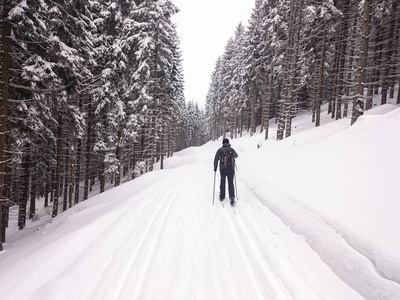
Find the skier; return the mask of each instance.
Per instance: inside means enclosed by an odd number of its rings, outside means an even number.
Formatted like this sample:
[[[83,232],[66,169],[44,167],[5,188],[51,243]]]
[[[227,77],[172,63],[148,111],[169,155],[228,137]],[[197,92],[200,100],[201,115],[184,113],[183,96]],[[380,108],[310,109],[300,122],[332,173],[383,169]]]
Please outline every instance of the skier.
[[[223,145],[216,153],[214,161],[214,172],[217,172],[218,162],[220,162],[220,173],[221,177],[220,188],[220,194],[219,198],[222,202],[225,198],[225,190],[226,178],[228,178],[228,187],[230,203],[233,207],[235,204],[235,197],[234,186],[233,182],[235,171],[235,158],[239,157],[236,152],[231,146],[228,139],[224,138],[222,143]]]

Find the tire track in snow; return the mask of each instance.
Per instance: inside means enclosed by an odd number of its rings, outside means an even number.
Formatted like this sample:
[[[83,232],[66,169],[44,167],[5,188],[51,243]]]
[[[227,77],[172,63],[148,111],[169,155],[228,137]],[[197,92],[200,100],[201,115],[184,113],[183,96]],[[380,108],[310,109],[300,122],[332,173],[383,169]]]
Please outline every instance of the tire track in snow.
[[[231,215],[225,209],[226,216],[235,240],[243,260],[246,264],[249,274],[252,279],[254,290],[258,299],[287,299],[291,297],[287,292],[282,282],[275,277],[268,262],[263,257],[263,256],[253,240],[253,238],[247,229],[242,218],[236,209],[236,216]],[[237,220],[238,225],[235,225],[235,220]],[[245,247],[247,243],[248,247]]]
[[[140,295],[144,282],[145,282],[151,261],[151,259],[154,255],[157,244],[159,240],[158,238],[172,205],[175,201],[177,197],[176,197],[185,185],[184,183],[189,181],[189,177],[178,180],[178,183],[173,185],[162,200],[148,225],[141,236],[139,241],[133,240],[129,246],[133,253],[125,262],[121,273],[114,280],[113,290],[109,299],[140,299]],[[175,186],[179,187],[176,189],[172,188]],[[158,194],[163,192],[159,190]],[[126,253],[130,253],[131,251],[127,251]]]

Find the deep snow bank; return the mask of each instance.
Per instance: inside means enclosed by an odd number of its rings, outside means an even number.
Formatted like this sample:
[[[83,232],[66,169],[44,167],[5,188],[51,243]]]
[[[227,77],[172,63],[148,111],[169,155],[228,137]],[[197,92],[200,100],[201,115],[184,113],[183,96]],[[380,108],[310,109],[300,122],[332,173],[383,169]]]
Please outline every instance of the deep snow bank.
[[[400,157],[397,153],[400,148],[400,108],[392,105],[385,105],[372,110],[360,118],[355,125],[349,127],[350,119],[345,119],[313,129],[306,129],[281,142],[272,141],[266,142],[260,150],[255,147],[256,137],[233,141],[238,146],[246,150],[241,153],[249,163],[240,166],[238,175],[270,209],[276,213],[295,232],[304,236],[308,242],[332,268],[352,285],[365,291],[364,295],[373,295],[384,298],[400,296],[400,237],[399,233],[400,197]],[[309,116],[294,118],[294,124],[301,128]],[[245,149],[252,138],[254,147]]]

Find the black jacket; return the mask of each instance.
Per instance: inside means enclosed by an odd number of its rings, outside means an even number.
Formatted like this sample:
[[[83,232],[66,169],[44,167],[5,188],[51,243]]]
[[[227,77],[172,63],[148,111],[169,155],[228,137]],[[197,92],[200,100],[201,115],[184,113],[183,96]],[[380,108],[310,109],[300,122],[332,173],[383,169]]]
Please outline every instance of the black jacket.
[[[233,155],[233,158],[237,158],[238,156],[238,155],[234,149],[230,147],[231,145],[227,143],[224,143],[222,147],[217,150],[214,160],[214,171],[216,171],[218,166],[218,163],[223,155],[225,150],[231,151]]]

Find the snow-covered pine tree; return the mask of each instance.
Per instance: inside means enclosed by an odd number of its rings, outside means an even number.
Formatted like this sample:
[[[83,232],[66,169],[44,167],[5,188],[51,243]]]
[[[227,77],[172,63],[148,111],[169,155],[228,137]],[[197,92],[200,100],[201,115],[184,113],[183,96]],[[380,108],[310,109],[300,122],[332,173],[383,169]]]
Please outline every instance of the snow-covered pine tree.
[[[184,148],[178,146],[179,132],[181,128],[179,124],[184,117],[185,98],[183,93],[184,89],[184,82],[182,64],[182,60],[180,50],[180,41],[174,25],[170,38],[172,42],[171,44],[172,58],[172,69],[170,69],[170,76],[167,78],[169,83],[168,86],[168,93],[164,94],[172,101],[166,101],[166,105],[164,105],[165,115],[165,119],[167,122],[165,130],[165,135],[166,149],[167,156],[171,156],[173,152]]]
[[[264,87],[266,79],[264,62],[261,53],[263,47],[261,29],[262,24],[264,17],[265,11],[262,0],[256,0],[249,22],[247,34],[247,43],[245,62],[246,75],[245,88],[251,109],[249,118],[250,122],[250,136],[252,136],[255,132],[260,119],[261,99],[265,99],[265,91]]]
[[[86,27],[90,27],[86,16],[82,17],[76,7],[63,2],[47,4],[43,2],[34,2],[26,3],[22,2],[13,7],[10,13],[10,17],[14,37],[12,61],[14,65],[12,77],[13,99],[19,99],[10,105],[10,121],[12,125],[11,146],[18,150],[26,150],[19,154],[22,159],[25,154],[35,159],[30,165],[36,166],[29,171],[35,182],[24,180],[24,184],[31,185],[31,210],[30,217],[34,215],[34,199],[44,185],[35,183],[38,178],[44,181],[48,178],[47,173],[49,165],[51,173],[55,173],[53,168],[65,169],[52,162],[63,162],[55,159],[55,155],[62,155],[63,149],[59,153],[53,152],[56,147],[59,115],[65,115],[74,125],[74,129],[69,131],[73,133],[80,131],[83,125],[81,112],[71,104],[70,99],[76,92],[80,82],[90,75],[85,61],[89,61],[88,49],[90,45],[86,38]],[[60,194],[62,173],[52,177],[60,180],[53,185]],[[18,145],[29,144],[31,153]],[[43,140],[53,141],[49,148]],[[82,5],[75,4],[82,10]],[[50,159],[52,163],[45,164]]]
[[[298,82],[302,93],[298,93],[298,98],[301,100],[297,102],[297,109],[308,109],[312,106],[313,116],[313,121],[315,121],[316,127],[320,125],[321,104],[323,99],[327,99],[330,91],[327,84],[329,72],[332,69],[331,64],[332,60],[328,58],[333,56],[334,48],[332,46],[335,36],[335,28],[342,14],[334,5],[332,1],[326,1],[319,3],[309,3],[306,7],[304,11],[303,37],[301,41],[300,62],[300,74]]]
[[[232,84],[233,84],[234,73],[235,65],[236,63],[234,59],[235,53],[237,51],[234,38],[230,38],[226,44],[224,53],[221,59],[221,64],[222,68],[221,71],[223,75],[222,77],[221,96],[221,105],[223,108],[222,113],[223,133],[230,131],[231,136],[233,134],[232,127],[232,123],[235,119],[234,101],[231,96],[231,92],[233,88]]]
[[[132,132],[127,129],[128,120],[132,118],[132,112],[128,106],[131,87],[131,82],[130,76],[134,62],[133,50],[135,46],[135,42],[132,37],[134,33],[131,28],[133,22],[132,13],[136,6],[135,2],[117,1],[101,1],[96,11],[97,19],[94,21],[98,24],[95,36],[95,46],[99,56],[97,60],[98,65],[96,73],[99,77],[99,83],[93,91],[93,102],[91,106],[94,111],[92,118],[96,121],[91,124],[92,133],[88,134],[88,141],[87,150],[93,149],[96,156],[93,161],[97,160],[98,169],[90,171],[88,167],[86,172],[99,173],[101,193],[105,190],[105,182],[108,177],[116,187],[120,184],[123,165],[122,159],[126,143],[130,136],[124,134]],[[85,190],[89,189],[89,177],[85,181]]]
[[[154,161],[160,159],[164,154],[164,150],[165,135],[167,127],[164,123],[169,120],[168,114],[171,110],[171,106],[176,99],[173,96],[181,97],[176,89],[182,89],[181,81],[179,72],[181,72],[178,50],[179,41],[176,34],[176,30],[171,20],[171,16],[177,12],[177,8],[173,5],[171,1],[141,1],[134,12],[137,28],[137,43],[136,54],[137,68],[133,75],[136,82],[136,102],[138,106],[142,108],[142,115],[140,125],[141,129],[140,133],[142,142],[139,148],[141,160],[145,160],[147,169],[151,171]]]
[[[336,6],[342,15],[333,28],[335,30],[334,35],[334,40],[330,43],[331,47],[334,47],[334,52],[331,60],[331,67],[328,81],[330,82],[331,88],[329,92],[329,104],[328,113],[331,113],[333,118],[337,120],[342,118],[342,114],[343,110],[342,107],[343,102],[347,107],[347,100],[343,98],[344,92],[349,90],[348,84],[346,84],[348,75],[349,72],[352,68],[352,58],[350,54],[353,39],[352,34],[352,15],[355,6],[352,0],[337,1]]]
[[[296,96],[298,69],[298,65],[300,56],[300,50],[301,32],[303,21],[303,14],[304,0],[293,0],[293,9],[289,23],[289,34],[293,37],[288,39],[290,40],[288,47],[289,50],[286,55],[288,68],[288,81],[287,92],[285,102],[286,102],[285,115],[285,137],[291,136],[292,123],[292,119],[294,116],[296,105]]]
[[[208,123],[210,127],[209,131],[210,135],[210,139],[215,140],[221,135],[224,134],[223,129],[223,120],[221,119],[223,107],[222,108],[221,97],[222,79],[221,70],[222,66],[221,61],[221,57],[219,57],[216,62],[214,69],[211,75],[211,81],[209,89],[206,98],[206,112]]]
[[[174,114],[175,109],[183,99],[182,70],[179,49],[179,39],[176,31],[176,27],[171,20],[171,16],[177,12],[177,8],[169,1],[161,1],[160,6],[163,11],[158,23],[158,35],[159,47],[158,51],[159,57],[159,73],[158,78],[159,86],[157,95],[159,99],[158,103],[158,117],[156,129],[156,148],[157,150],[155,154],[156,160],[160,162],[162,169],[164,158],[167,154],[168,147],[166,143],[171,132],[169,132],[169,125],[173,118],[180,118],[179,114]]]
[[[286,18],[287,14],[286,7],[281,1],[263,1],[263,8],[264,14],[260,30],[262,37],[262,42],[260,51],[264,66],[264,83],[263,85],[264,95],[262,99],[262,117],[260,131],[265,130],[265,141],[268,137],[269,119],[276,115],[275,108],[278,102],[282,81],[282,68],[286,41],[287,37],[287,22]]]
[[[238,135],[242,136],[243,125],[241,113],[246,110],[245,109],[246,104],[245,100],[246,98],[244,89],[243,89],[245,77],[245,69],[244,65],[245,63],[244,59],[245,55],[245,47],[246,29],[241,22],[236,28],[234,36],[234,50],[231,67],[232,76],[228,93],[231,111],[230,132],[230,137],[235,139]]]
[[[290,136],[293,101],[294,99],[294,91],[296,80],[297,64],[298,56],[302,15],[303,0],[291,0],[286,11],[288,11],[287,27],[288,29],[288,37],[285,46],[284,60],[282,76],[283,84],[281,90],[280,101],[278,102],[277,121],[278,128],[277,131],[277,140],[280,140],[284,138],[285,128],[290,130],[285,134]]]

